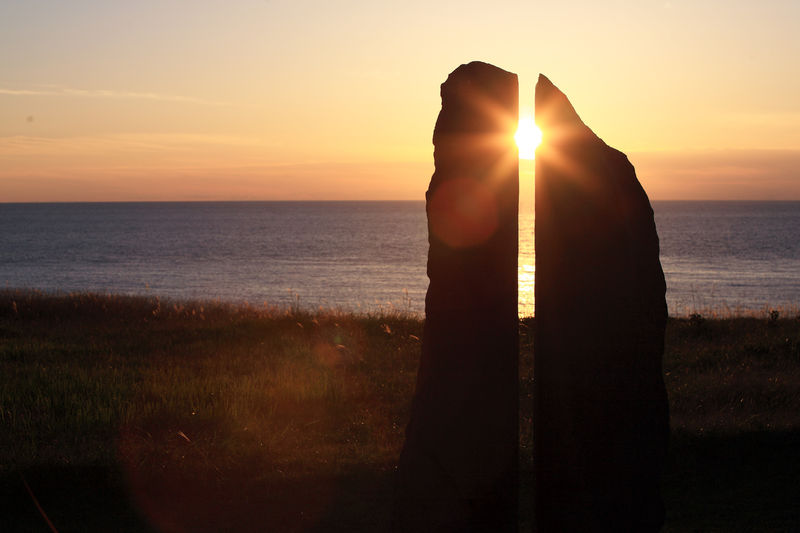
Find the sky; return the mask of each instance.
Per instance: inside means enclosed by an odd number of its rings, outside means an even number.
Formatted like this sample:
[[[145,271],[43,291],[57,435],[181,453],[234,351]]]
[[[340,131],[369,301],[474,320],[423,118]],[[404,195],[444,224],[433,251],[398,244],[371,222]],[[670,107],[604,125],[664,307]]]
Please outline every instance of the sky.
[[[522,113],[532,114],[534,84],[541,71],[568,96],[584,121],[608,144],[627,153],[651,199],[800,199],[800,1],[594,1],[526,2],[308,0],[72,1],[4,0],[0,5],[0,202],[216,200],[422,200],[433,169],[431,135],[440,106],[439,86],[457,65],[478,59],[519,74]],[[523,202],[533,175],[522,165]]]

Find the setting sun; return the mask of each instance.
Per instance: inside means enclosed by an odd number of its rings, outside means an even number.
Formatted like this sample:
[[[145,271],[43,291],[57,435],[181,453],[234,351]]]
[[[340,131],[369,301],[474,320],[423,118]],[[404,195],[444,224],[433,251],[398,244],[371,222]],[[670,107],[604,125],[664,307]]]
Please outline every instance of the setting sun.
[[[515,136],[515,140],[519,150],[519,157],[522,159],[534,159],[536,149],[542,141],[542,132],[535,123],[533,117],[528,116],[520,117],[518,128]]]

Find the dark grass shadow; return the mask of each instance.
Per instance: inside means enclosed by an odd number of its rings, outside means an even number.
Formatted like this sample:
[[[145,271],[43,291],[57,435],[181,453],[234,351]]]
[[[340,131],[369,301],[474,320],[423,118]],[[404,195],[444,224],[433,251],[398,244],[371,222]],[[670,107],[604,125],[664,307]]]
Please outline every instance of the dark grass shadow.
[[[25,487],[24,479],[49,518],[59,532],[219,532],[377,532],[390,530],[394,472],[361,469],[335,476],[326,475],[264,480],[247,479],[246,474],[212,481],[205,475],[202,479],[153,476],[130,483],[122,473],[100,468],[51,467],[8,473],[0,478],[0,532],[47,532],[51,531]]]
[[[59,532],[218,532],[222,531],[253,532],[269,531],[322,533],[383,532],[391,530],[394,471],[358,469],[336,476],[323,476],[281,481],[257,482],[237,479],[211,485],[188,479],[166,481],[154,478],[133,489],[127,487],[122,474],[98,468],[74,468],[55,467],[24,471],[22,475]],[[46,532],[50,531],[24,486],[19,472],[2,477],[3,532]],[[522,491],[530,497],[530,491]]]
[[[693,435],[677,432],[672,436],[669,464],[664,481],[664,497],[667,509],[667,526],[664,531],[777,532],[800,531],[800,430],[751,432],[728,435]]]
[[[365,531],[370,532],[391,531],[392,502],[394,491],[394,471],[376,472],[364,469],[359,469],[337,477],[335,484],[334,496],[316,524],[309,530],[315,533]]]
[[[47,532],[51,530],[34,501],[33,496],[60,533],[95,531],[141,532],[148,533],[154,531],[136,510],[126,492],[121,474],[101,467],[42,467],[19,472],[8,472],[0,476],[0,530],[7,532]],[[27,484],[33,494],[28,493]]]
[[[381,532],[390,530],[394,477],[392,469],[354,468],[338,475],[311,475],[286,479],[255,479],[253,472],[244,472],[221,479],[206,477],[194,479],[155,475],[132,483],[123,473],[99,467],[44,467],[0,475],[0,530],[4,532],[50,532],[23,484],[25,480],[60,533],[75,532],[254,532],[259,531],[292,532]],[[675,433],[672,438],[669,464],[664,480],[664,497],[667,509],[666,532],[800,532],[800,430],[751,432],[731,435]],[[520,532],[530,531],[532,504],[530,472],[521,472]]]
[[[391,531],[391,523],[393,504],[395,471],[387,471],[378,473],[364,469],[348,473],[339,477],[336,481],[335,497],[326,511],[310,531],[315,533],[332,532],[384,532]],[[531,531],[532,526],[532,511],[533,497],[532,471],[520,471],[520,502],[519,523],[521,532]]]

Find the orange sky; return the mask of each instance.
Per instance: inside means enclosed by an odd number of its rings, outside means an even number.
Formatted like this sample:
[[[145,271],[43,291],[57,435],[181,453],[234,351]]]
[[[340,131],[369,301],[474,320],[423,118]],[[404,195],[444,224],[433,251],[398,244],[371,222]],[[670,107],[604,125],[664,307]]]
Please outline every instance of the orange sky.
[[[0,201],[245,200],[422,199],[433,169],[431,135],[440,104],[439,85],[459,63],[484,60],[521,75],[521,111],[532,113],[533,85],[541,71],[569,96],[582,118],[607,143],[627,153],[652,199],[800,199],[800,38],[796,32],[800,2],[565,1],[545,6],[530,2],[416,2],[240,0],[236,1],[47,2],[32,0],[0,5]]]

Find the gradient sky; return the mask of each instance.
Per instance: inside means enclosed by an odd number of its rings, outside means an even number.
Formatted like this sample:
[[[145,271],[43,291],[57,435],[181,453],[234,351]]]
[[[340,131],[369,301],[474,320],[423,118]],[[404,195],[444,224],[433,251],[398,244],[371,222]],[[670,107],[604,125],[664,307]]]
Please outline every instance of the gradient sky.
[[[584,121],[609,144],[629,154],[651,199],[800,199],[800,3],[796,1],[657,1],[513,2],[431,1],[175,0],[123,2],[7,0],[0,4],[0,201],[423,199],[433,168],[431,134],[440,105],[439,84],[461,63],[480,59],[520,74],[522,111],[532,113],[533,89],[539,71],[546,74],[571,100]]]

